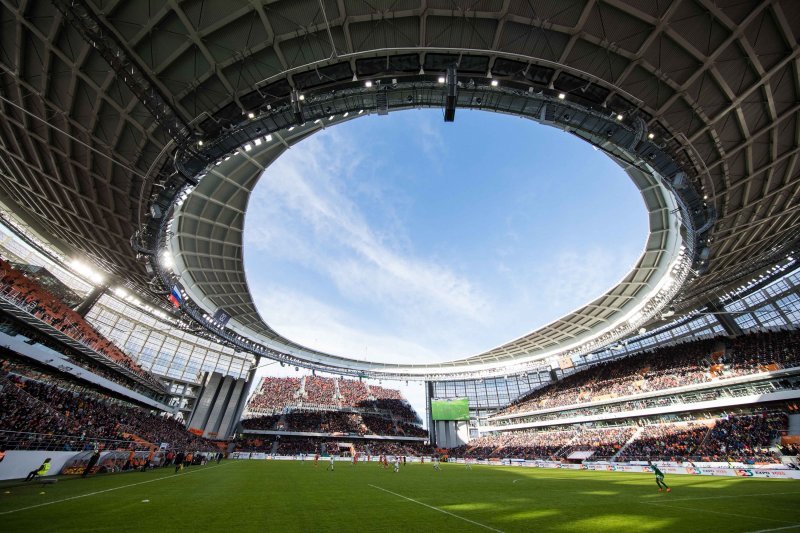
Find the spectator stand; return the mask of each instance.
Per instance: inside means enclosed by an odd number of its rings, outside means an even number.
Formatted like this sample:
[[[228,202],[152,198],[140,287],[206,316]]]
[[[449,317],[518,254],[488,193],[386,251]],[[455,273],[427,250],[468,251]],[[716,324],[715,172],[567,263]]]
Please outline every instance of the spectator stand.
[[[83,318],[42,288],[33,280],[27,278],[8,263],[0,259],[0,310],[29,326],[60,342],[85,356],[110,368],[124,375],[157,393],[166,394],[166,386],[154,376],[142,369],[128,356],[92,328]]]
[[[800,396],[797,392],[800,375],[800,344],[797,331],[750,334],[735,340],[731,348],[720,350],[723,341],[716,339],[686,343],[596,365],[536,391],[490,417],[489,426],[516,425],[567,418],[576,422],[586,421],[589,415],[601,420],[605,414],[638,411],[639,416],[667,410],[685,410],[686,404],[716,400],[723,406],[725,398],[753,396],[775,393],[774,400],[781,401]]]

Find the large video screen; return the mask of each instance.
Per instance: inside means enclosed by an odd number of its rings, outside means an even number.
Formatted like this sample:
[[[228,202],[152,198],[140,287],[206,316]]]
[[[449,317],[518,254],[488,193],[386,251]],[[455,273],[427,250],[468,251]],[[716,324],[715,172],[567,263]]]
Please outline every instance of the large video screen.
[[[468,398],[458,398],[454,399],[431,399],[432,420],[463,421],[467,421],[470,419]]]

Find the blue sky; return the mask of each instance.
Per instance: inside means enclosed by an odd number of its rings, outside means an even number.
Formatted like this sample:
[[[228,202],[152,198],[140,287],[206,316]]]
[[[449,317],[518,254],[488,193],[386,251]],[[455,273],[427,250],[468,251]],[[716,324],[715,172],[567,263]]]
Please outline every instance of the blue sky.
[[[430,362],[476,354],[525,334],[601,295],[624,275],[641,255],[647,232],[647,219],[640,195],[624,172],[601,152],[565,132],[519,118],[484,112],[458,110],[455,123],[443,123],[441,110],[412,110],[384,116],[365,116],[322,131],[294,146],[269,167],[252,193],[245,226],[245,265],[248,281],[262,317],[277,331],[304,345],[342,355],[385,361]]]

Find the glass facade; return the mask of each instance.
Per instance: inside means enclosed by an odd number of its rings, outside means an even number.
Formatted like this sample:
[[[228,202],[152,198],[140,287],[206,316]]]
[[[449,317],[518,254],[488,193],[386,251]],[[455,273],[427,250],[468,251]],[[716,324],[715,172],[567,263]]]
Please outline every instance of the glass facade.
[[[135,357],[144,369],[161,376],[193,383],[198,382],[202,372],[217,372],[237,378],[246,377],[254,360],[249,354],[235,353],[234,349],[196,336],[178,329],[167,326],[161,321],[131,305],[112,296],[103,295],[87,315],[87,319],[102,333],[125,351]]]

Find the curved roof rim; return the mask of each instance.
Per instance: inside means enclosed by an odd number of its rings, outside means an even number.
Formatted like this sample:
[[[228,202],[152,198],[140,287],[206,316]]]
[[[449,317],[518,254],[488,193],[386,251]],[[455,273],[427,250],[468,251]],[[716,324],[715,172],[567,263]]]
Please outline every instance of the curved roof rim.
[[[549,351],[529,357],[490,356],[487,352],[465,359],[433,365],[386,365],[342,357],[306,349],[286,339],[281,338],[284,342],[277,342],[277,339],[267,338],[244,324],[238,324],[241,333],[255,338],[264,344],[303,358],[311,364],[333,365],[340,370],[360,371],[381,373],[388,371],[395,374],[398,372],[412,379],[427,378],[434,374],[445,372],[449,375],[467,372],[471,373],[480,372],[484,375],[502,363],[503,368],[494,373],[510,374],[509,363],[532,363],[563,352],[564,350]],[[671,204],[666,200],[673,193],[666,186],[663,177],[653,175],[651,186],[661,190],[662,203],[655,207],[661,211],[669,205],[670,219],[674,221],[669,224],[673,237],[671,242],[673,246],[669,261],[661,261],[660,279],[664,279],[674,261],[678,249],[674,244],[682,241],[677,232],[680,223],[677,218],[674,200]],[[611,144],[603,147],[607,152],[613,152],[615,145],[606,139],[595,139],[591,141],[598,145]],[[637,320],[646,317],[640,310],[629,310],[625,308],[628,317],[638,315]],[[213,307],[215,303],[202,295],[198,295],[200,299]],[[564,348],[575,350],[574,345],[562,346]],[[609,327],[598,334],[609,334]],[[633,161],[628,153],[628,165]],[[490,357],[496,363],[486,363]],[[625,152],[620,152],[618,156],[625,157]],[[507,344],[497,348],[501,351]],[[547,329],[549,325],[539,329]]]

